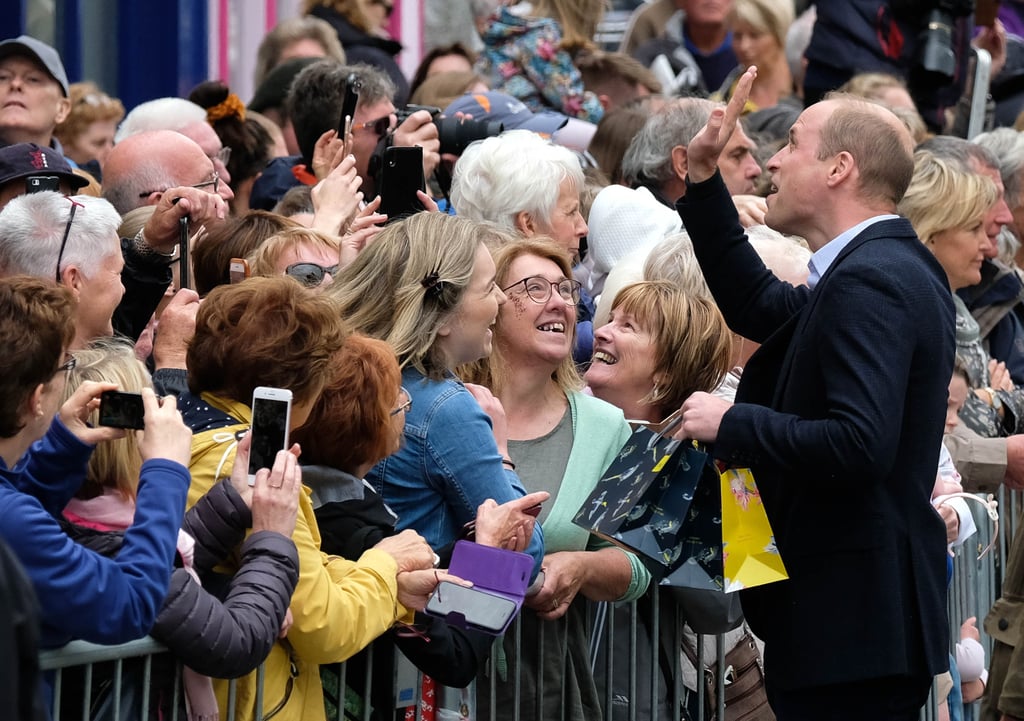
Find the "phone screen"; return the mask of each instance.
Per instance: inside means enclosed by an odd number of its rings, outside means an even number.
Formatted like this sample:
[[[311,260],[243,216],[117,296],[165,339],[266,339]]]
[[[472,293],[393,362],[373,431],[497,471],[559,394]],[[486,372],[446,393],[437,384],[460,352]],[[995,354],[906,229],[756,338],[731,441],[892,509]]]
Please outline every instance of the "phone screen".
[[[459,616],[463,617],[467,625],[478,630],[494,633],[500,633],[517,611],[517,604],[509,599],[471,587],[467,587],[442,580],[428,602],[426,609],[430,614],[452,621],[457,625]]]
[[[105,391],[101,396],[98,424],[109,427],[140,430],[144,428],[144,406],[141,394],[116,391]]]
[[[272,469],[277,452],[287,447],[290,403],[287,399],[274,399],[256,396],[253,400],[251,433],[252,437],[248,468],[250,483],[254,483],[256,472],[262,468]]]

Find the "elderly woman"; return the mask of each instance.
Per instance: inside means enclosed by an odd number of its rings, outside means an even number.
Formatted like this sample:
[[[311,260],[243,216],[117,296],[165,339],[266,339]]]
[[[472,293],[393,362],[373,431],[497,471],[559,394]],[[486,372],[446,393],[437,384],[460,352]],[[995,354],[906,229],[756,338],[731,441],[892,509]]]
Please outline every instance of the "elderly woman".
[[[73,542],[60,528],[56,517],[83,481],[96,443],[123,437],[124,430],[88,425],[87,419],[104,391],[117,388],[113,383],[86,382],[61,406],[67,371],[73,368],[76,360],[67,354],[74,335],[72,293],[50,281],[16,275],[0,280],[0,340],[5,350],[0,382],[0,536],[14,551],[33,584],[40,609],[40,646],[55,648],[75,638],[103,644],[116,644],[139,638],[149,631],[168,590],[188,482],[188,429],[182,422],[173,397],[159,401],[150,389],[143,392],[146,428],[138,443],[142,459],[134,525],[125,532],[121,550],[116,558],[105,558]]]
[[[581,212],[580,195],[585,185],[584,176],[577,157],[566,148],[556,145],[529,130],[512,130],[470,145],[456,163],[451,192],[452,204],[459,215],[476,220],[489,221],[508,231],[524,237],[543,235],[559,244],[575,263],[580,249],[580,241],[588,234],[588,226]],[[578,328],[575,356],[578,362],[588,359],[592,340],[591,319],[594,311],[592,299],[583,294],[577,316]]]
[[[190,503],[194,503],[231,469],[237,450],[240,464],[247,465],[247,446],[235,440],[251,424],[250,402],[255,386],[269,386],[290,389],[293,395],[291,428],[304,424],[323,387],[329,360],[348,334],[335,304],[322,295],[314,294],[288,277],[254,278],[212,290],[199,309],[187,359],[189,387],[193,395],[187,400],[186,417],[193,430]],[[432,568],[433,552],[416,534],[401,535],[367,551],[355,562],[324,554],[309,497],[301,493],[298,518],[292,536],[300,557],[300,577],[290,606],[294,622],[285,639],[275,644],[266,662],[262,713],[280,719],[324,719],[324,707],[318,665],[345,661],[400,619],[412,620],[411,608],[422,608],[437,581]],[[255,716],[256,678],[252,675],[239,680],[237,700],[241,719]],[[222,710],[226,707],[227,684],[214,684]]]
[[[933,254],[945,272],[952,291],[975,285],[980,282],[984,252],[989,244],[984,223],[985,215],[998,199],[997,187],[988,176],[964,169],[958,164],[926,150],[919,150],[914,154],[915,164],[913,178],[898,208],[911,222],[919,238]],[[981,340],[979,325],[958,295],[953,291],[952,295],[957,324],[957,356],[967,369],[971,390],[959,416],[968,428],[985,437],[1004,436],[1024,431],[1024,391],[1015,387],[1004,365],[991,358]],[[934,202],[937,197],[945,200],[940,203]]]
[[[398,528],[415,528],[435,547],[443,547],[463,535],[463,526],[475,518],[478,507],[490,498],[500,505],[526,495],[509,454],[505,416],[500,404],[485,388],[461,383],[452,369],[491,354],[493,326],[506,297],[495,281],[494,263],[484,242],[505,238],[497,229],[467,219],[434,213],[419,213],[387,226],[327,290],[327,295],[339,302],[341,314],[357,331],[389,342],[402,366],[402,384],[409,394],[411,406],[405,414],[404,447],[369,470],[366,477],[398,516]],[[536,573],[543,558],[543,535],[539,526],[521,544],[534,559]]]
[[[539,718],[600,718],[601,709],[588,658],[587,599],[595,601],[625,601],[637,599],[646,589],[651,575],[635,556],[600,541],[572,523],[573,516],[631,434],[620,410],[580,392],[582,385],[571,356],[580,283],[572,279],[569,258],[560,246],[540,237],[513,241],[494,250],[497,281],[509,298],[497,316],[494,352],[467,377],[488,386],[505,407],[511,459],[528,489],[550,491],[555,502],[540,515],[546,538],[543,586],[521,615],[522,645],[518,650],[512,638],[506,638],[503,649],[511,662],[508,683],[495,679],[498,717],[511,717],[515,674],[522,685],[518,701],[522,708],[540,709]]]

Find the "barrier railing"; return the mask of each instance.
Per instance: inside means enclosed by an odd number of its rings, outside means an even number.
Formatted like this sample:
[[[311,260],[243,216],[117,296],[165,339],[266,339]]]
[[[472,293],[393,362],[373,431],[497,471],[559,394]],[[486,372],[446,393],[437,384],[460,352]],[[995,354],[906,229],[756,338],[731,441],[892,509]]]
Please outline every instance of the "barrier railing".
[[[592,604],[588,616],[589,660],[597,681],[604,721],[680,721],[688,707],[694,721],[703,721],[708,701],[699,668],[705,666],[705,643],[697,636],[695,665],[681,650],[685,630],[681,611],[668,594],[651,592],[643,600],[625,605]],[[122,720],[153,718],[151,688],[162,688],[163,719],[185,719],[181,669],[159,643],[147,638],[118,646],[99,646],[79,641],[40,654],[41,667],[52,675],[53,719],[73,721],[97,718]],[[981,626],[985,615],[999,594],[1004,561],[1020,518],[1021,494],[1000,491],[1000,530],[992,551],[979,561],[976,557],[992,538],[992,525],[980,504],[969,504],[979,530],[956,555],[948,599],[951,639],[959,640],[960,624],[974,615],[989,659],[993,644]],[[520,708],[521,678],[512,678],[515,690],[512,709],[496,709],[496,673],[480,677],[468,691],[432,687],[404,658],[395,672],[393,708],[408,721],[443,721],[541,718],[535,708]],[[336,688],[327,690],[335,699],[369,699],[373,664],[366,662],[366,676],[354,679],[345,664],[337,665]],[[338,703],[330,721],[371,721],[395,718],[392,710],[372,708],[369,702],[347,703]],[[716,680],[726,675],[725,636],[714,637]],[[509,632],[517,657],[524,647],[520,622],[514,623]],[[716,719],[725,721],[724,684],[716,683]],[[921,712],[921,721],[932,721],[938,717],[933,700]],[[976,703],[965,705],[963,719],[978,718]],[[229,707],[224,718],[234,719],[233,694],[229,693]],[[95,692],[96,680],[101,674],[105,682]],[[432,697],[424,698],[424,687]]]

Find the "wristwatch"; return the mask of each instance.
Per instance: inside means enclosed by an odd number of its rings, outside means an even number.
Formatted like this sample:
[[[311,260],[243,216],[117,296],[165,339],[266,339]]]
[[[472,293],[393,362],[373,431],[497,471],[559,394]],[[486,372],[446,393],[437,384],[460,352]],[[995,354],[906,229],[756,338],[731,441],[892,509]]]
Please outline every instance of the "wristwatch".
[[[1001,410],[1003,405],[1002,401],[995,390],[991,387],[985,387],[984,389],[989,395],[991,399],[990,404],[993,409],[997,412]]]

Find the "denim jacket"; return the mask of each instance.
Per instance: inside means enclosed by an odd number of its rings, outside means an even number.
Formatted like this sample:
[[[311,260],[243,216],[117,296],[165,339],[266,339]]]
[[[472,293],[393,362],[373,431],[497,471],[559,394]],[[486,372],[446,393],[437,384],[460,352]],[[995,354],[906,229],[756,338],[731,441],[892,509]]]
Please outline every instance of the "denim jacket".
[[[490,497],[500,504],[524,496],[526,492],[518,476],[504,467],[494,439],[490,419],[462,383],[451,376],[439,381],[429,379],[415,369],[407,368],[403,371],[403,384],[412,398],[412,407],[406,415],[403,448],[374,466],[366,478],[398,516],[397,529],[414,528],[435,549],[451,543],[461,535],[464,524],[475,519],[477,507]],[[544,554],[543,533],[538,523],[526,552],[534,558],[534,576],[539,569]]]

